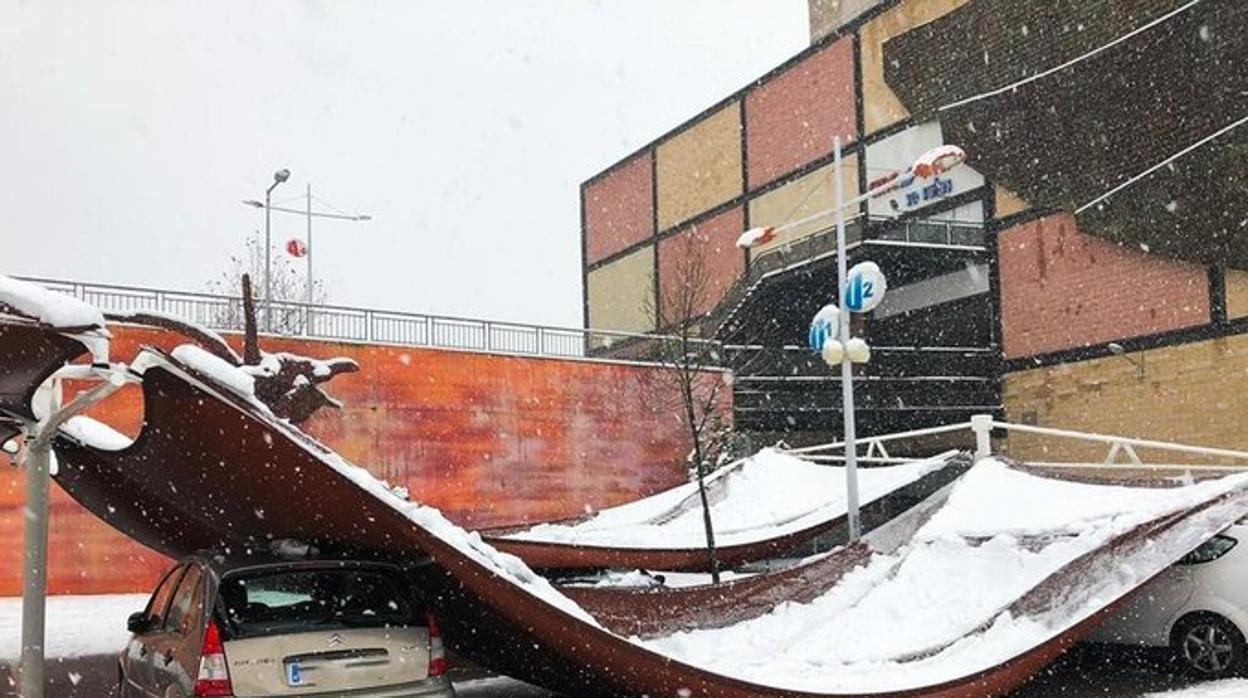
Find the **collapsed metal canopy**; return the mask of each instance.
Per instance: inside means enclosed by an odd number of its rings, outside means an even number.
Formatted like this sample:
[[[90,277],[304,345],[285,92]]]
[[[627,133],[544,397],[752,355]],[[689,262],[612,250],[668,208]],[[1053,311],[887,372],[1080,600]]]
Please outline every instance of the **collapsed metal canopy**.
[[[430,557],[421,579],[447,626],[448,639],[459,652],[499,671],[573,695],[791,696],[848,695],[805,692],[731,677],[669,657],[599,625],[568,604],[533,590],[542,583],[514,558],[502,556],[440,520],[432,510],[404,503],[368,481],[324,447],[267,414],[262,407],[224,388],[210,377],[158,351],[140,358],[147,421],[135,442],[115,451],[63,433],[55,444],[62,468],[59,482],[84,506],[141,542],[172,555],[206,547],[234,550],[267,546],[271,540],[293,537],[328,550],[405,559]],[[1000,694],[1019,684],[1088,632],[1125,593],[1182,556],[1207,536],[1248,513],[1248,498],[1242,486],[1188,502],[1163,516],[1137,523],[1023,591],[1003,612],[1055,624],[1043,640],[1001,661],[931,685],[908,687],[900,674],[897,688],[875,691],[872,695],[943,696]],[[850,548],[806,566],[714,590],[726,606],[736,606],[733,616],[718,608],[696,608],[701,599],[663,601],[684,612],[684,627],[721,627],[764,614],[784,601],[806,601],[834,587],[868,550]],[[5,368],[17,383],[33,384],[47,369],[20,351],[0,354],[20,359]],[[1092,594],[1089,580],[1109,578],[1126,567],[1138,575],[1103,599]],[[1087,601],[1089,613],[1075,618],[1053,617],[1053,609],[1073,598]],[[0,344],[31,335],[0,332]]]

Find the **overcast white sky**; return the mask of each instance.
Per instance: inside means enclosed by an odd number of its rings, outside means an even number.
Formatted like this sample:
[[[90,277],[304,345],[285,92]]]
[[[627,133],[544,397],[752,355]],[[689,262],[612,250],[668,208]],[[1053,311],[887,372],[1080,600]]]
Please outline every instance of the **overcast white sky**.
[[[372,223],[319,222],[314,232],[317,275],[327,281],[331,303],[576,326],[581,323],[578,183],[758,76],[807,45],[806,0],[489,0],[361,2],[310,0],[258,2],[81,2],[0,0],[0,272],[202,291],[263,223],[262,213],[238,202],[261,197],[275,169],[288,167],[293,177],[273,193],[276,201],[300,195],[309,180],[315,194],[340,208],[373,214]],[[274,214],[274,244],[302,235],[304,219]]]

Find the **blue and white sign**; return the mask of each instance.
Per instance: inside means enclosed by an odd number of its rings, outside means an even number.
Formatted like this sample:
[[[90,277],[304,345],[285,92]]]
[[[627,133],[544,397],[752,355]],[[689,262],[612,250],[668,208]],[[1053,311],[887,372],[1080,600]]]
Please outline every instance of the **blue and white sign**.
[[[864,313],[869,312],[877,307],[883,299],[886,289],[886,279],[878,265],[873,262],[862,262],[850,269],[847,276],[846,286],[842,296],[843,302],[848,310],[857,313]]]
[[[834,304],[830,304],[823,307],[814,317],[811,321],[808,338],[808,345],[814,352],[822,352],[825,345],[829,340],[835,341],[838,337],[840,325],[840,308]]]

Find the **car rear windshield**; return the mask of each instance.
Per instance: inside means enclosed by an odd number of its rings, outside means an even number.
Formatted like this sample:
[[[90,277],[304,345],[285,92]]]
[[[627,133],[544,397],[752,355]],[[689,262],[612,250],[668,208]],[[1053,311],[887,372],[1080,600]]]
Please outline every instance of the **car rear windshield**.
[[[378,569],[336,568],[328,569],[262,571],[239,573],[225,577],[219,591],[220,605],[229,638],[235,639],[285,633],[368,627],[385,627],[425,625],[425,615],[410,583],[398,572]]]

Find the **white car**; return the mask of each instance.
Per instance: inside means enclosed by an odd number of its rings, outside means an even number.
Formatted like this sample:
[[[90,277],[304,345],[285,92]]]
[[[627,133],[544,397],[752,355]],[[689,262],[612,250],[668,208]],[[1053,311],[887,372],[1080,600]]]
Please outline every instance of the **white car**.
[[[1221,678],[1248,670],[1245,641],[1248,630],[1248,518],[1205,543],[1138,591],[1123,609],[1110,618],[1090,639],[1094,641],[1171,648],[1184,667],[1196,675],[1208,678]]]

